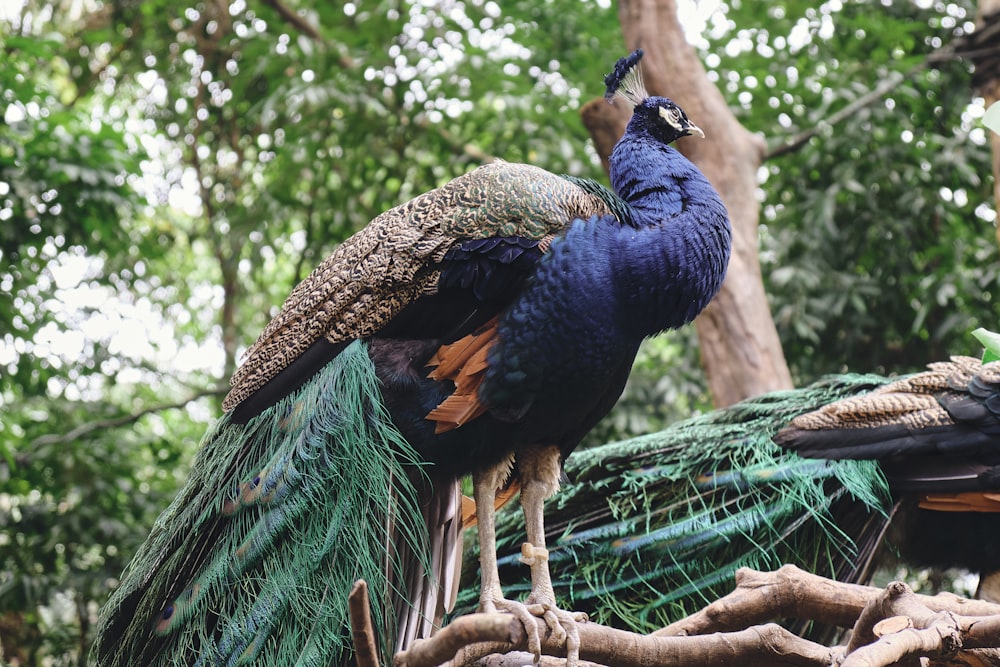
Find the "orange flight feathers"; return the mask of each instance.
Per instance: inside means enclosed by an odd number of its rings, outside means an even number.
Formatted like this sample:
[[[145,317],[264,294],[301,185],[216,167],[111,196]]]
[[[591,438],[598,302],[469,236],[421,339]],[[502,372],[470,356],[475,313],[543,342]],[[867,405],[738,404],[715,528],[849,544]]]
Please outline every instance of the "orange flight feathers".
[[[478,390],[484,379],[488,364],[488,353],[497,340],[497,319],[494,318],[472,333],[448,345],[441,346],[427,365],[435,367],[428,377],[435,380],[451,380],[455,386],[454,392],[427,415],[427,419],[437,422],[435,432],[439,434],[459,427],[484,413],[487,408],[479,401]]]
[[[1000,512],[1000,493],[992,492],[965,492],[950,494],[932,494],[924,496],[919,503],[919,507],[931,510],[945,512]]]

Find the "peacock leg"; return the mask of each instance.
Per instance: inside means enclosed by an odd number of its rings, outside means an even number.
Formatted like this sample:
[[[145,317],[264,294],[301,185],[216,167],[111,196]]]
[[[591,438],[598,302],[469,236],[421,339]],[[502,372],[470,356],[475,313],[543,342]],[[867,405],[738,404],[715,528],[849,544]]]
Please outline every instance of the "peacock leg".
[[[521,482],[521,502],[526,524],[528,543],[522,545],[522,561],[530,566],[532,585],[526,604],[539,606],[547,625],[557,639],[565,639],[568,665],[574,665],[578,662],[580,642],[577,621],[586,620],[586,614],[568,612],[557,607],[549,568],[544,525],[544,502],[558,490],[560,473],[560,452],[556,446],[534,448],[518,452],[517,461]]]
[[[506,461],[496,467],[473,475],[474,497],[476,504],[477,525],[480,549],[481,588],[480,603],[480,610],[487,613],[503,610],[512,614],[520,620],[526,631],[528,647],[535,657],[536,664],[540,661],[541,649],[541,638],[534,618],[523,604],[506,600],[503,595],[497,567],[495,525],[495,505],[496,493],[510,473],[510,461]]]

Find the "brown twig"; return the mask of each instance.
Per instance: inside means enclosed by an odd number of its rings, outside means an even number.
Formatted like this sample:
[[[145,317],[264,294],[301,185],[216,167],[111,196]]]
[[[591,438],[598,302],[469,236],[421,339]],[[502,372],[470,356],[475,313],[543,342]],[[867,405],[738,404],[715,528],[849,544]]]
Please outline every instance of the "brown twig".
[[[355,650],[355,660],[358,667],[379,667],[378,652],[376,639],[370,616],[370,607],[367,583],[363,579],[359,579],[355,583],[348,597],[348,608],[353,642]]]
[[[282,19],[298,31],[312,39],[318,41],[323,41],[323,38],[317,29],[302,17],[292,10],[284,5],[278,0],[263,0],[263,4],[268,6],[275,10]]]

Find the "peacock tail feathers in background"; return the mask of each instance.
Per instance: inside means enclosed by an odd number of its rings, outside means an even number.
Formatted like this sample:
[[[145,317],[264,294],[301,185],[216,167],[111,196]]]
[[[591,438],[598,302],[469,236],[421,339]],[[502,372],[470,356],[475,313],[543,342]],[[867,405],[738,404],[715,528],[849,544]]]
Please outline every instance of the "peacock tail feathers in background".
[[[364,578],[370,585],[373,620],[379,637],[394,636],[392,605],[411,568],[426,572],[426,564],[391,547],[399,539],[414,554],[427,553],[417,491],[424,478],[415,453],[398,433],[382,404],[374,368],[362,343],[354,342],[297,391],[243,426],[223,417],[207,435],[186,486],[157,521],[147,541],[102,612],[105,621],[91,658],[99,665],[195,664],[200,665],[334,665],[344,661],[350,644],[346,598],[356,579]]]
[[[813,461],[781,450],[770,438],[795,416],[847,396],[869,391],[889,381],[876,375],[847,375],[828,378],[805,388],[768,394],[676,424],[663,431],[576,452],[565,464],[570,481],[545,507],[554,590],[565,608],[587,612],[597,622],[645,633],[684,617],[732,590],[734,571],[742,566],[769,570],[789,562],[816,573],[848,581],[864,580],[871,556],[884,531],[892,508],[888,487],[876,461]],[[517,558],[524,531],[521,512],[506,511],[497,516],[497,543],[506,595],[516,598],[528,589],[526,569]],[[458,608],[467,612],[474,604],[473,590],[463,585]],[[478,553],[466,553],[464,578],[471,581]]]

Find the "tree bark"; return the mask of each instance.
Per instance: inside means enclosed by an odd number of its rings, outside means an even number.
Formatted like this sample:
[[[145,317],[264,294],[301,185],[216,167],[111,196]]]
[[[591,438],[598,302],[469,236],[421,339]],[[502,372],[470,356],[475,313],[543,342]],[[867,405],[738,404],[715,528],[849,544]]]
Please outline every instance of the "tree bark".
[[[671,97],[706,134],[707,140],[688,138],[677,141],[677,148],[699,166],[719,192],[729,212],[734,231],[734,251],[725,282],[719,294],[696,321],[700,342],[702,360],[715,406],[722,407],[765,392],[792,387],[792,382],[765,294],[758,258],[757,231],[760,205],[755,196],[757,170],[763,159],[766,144],[739,124],[719,91],[709,80],[693,48],[687,42],[677,18],[675,0],[619,0],[619,17],[628,49],[642,48],[645,53],[642,63],[643,78],[650,94]],[[607,155],[623,132],[631,111],[623,104],[608,105],[604,100],[595,100],[584,107],[582,117],[607,168]]]

